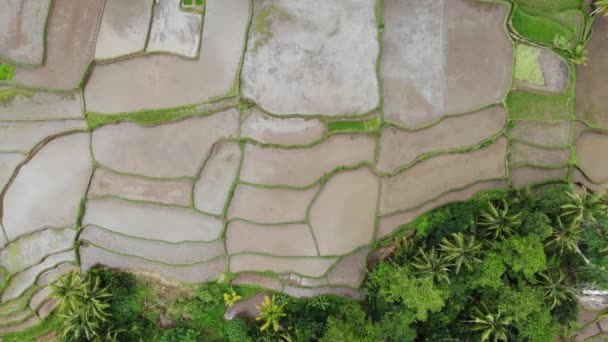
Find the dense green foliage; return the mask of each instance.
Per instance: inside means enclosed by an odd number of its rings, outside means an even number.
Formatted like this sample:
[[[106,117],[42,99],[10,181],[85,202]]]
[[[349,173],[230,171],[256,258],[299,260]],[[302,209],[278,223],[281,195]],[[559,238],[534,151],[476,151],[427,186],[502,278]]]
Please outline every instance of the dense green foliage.
[[[370,316],[381,322],[387,317],[397,314],[415,317],[410,327],[415,329],[419,340],[438,341],[488,340],[523,341],[554,341],[562,326],[575,319],[577,310],[573,290],[582,284],[594,283],[601,287],[607,286],[606,277],[601,271],[606,264],[607,232],[607,198],[585,193],[575,194],[566,186],[555,185],[535,192],[514,193],[501,200],[479,198],[463,203],[450,205],[429,214],[421,222],[424,228],[415,238],[398,244],[398,250],[390,262],[383,263],[370,274],[367,287]],[[592,260],[588,265],[585,258]]]
[[[412,237],[393,237],[394,252],[370,272],[363,287],[366,296],[363,302],[326,295],[305,299],[293,298],[279,293],[271,294],[258,307],[261,313],[257,319],[236,319],[229,321],[223,318],[225,308],[256,293],[254,288],[232,287],[222,284],[208,284],[193,288],[168,288],[149,279],[96,268],[82,280],[76,273],[68,274],[53,286],[62,312],[98,312],[75,317],[102,317],[92,320],[94,333],[103,340],[132,341],[320,341],[324,342],[429,341],[553,341],[567,325],[575,320],[578,309],[574,293],[579,287],[608,288],[608,280],[605,269],[608,264],[608,197],[582,191],[577,193],[567,185],[552,185],[533,191],[480,193],[469,201],[450,204],[424,215],[413,223],[418,232]],[[84,341],[89,334],[86,326],[75,324],[62,313],[65,341]],[[87,291],[113,294],[98,296],[98,307],[81,304],[93,302],[80,294]]]

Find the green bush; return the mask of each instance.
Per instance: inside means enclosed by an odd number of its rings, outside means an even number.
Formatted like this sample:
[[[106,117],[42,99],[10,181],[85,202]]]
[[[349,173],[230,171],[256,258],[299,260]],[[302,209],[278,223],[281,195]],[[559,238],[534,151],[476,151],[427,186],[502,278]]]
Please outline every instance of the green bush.
[[[195,330],[182,328],[175,328],[167,330],[160,338],[158,342],[199,342],[199,334]]]

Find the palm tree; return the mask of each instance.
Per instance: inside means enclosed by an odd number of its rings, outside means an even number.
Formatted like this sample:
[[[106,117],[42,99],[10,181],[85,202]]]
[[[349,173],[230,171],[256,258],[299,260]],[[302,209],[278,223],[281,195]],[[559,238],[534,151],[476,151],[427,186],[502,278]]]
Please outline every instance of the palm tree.
[[[569,202],[561,206],[562,212],[560,216],[570,218],[574,221],[581,223],[590,222],[597,223],[596,216],[600,214],[604,214],[608,212],[608,205],[602,195],[598,193],[591,193],[591,195],[585,186],[580,193],[570,192],[566,193],[569,198]]]
[[[448,263],[446,259],[441,256],[435,249],[436,248],[432,247],[428,253],[421,249],[418,255],[413,260],[411,264],[417,273],[424,275],[432,276],[437,282],[445,281],[449,284],[450,282],[448,274],[449,272]]]
[[[597,0],[595,3],[595,5],[596,9],[589,15],[594,15],[597,13],[601,14],[605,16],[608,16],[608,0]]]
[[[83,291],[81,299],[82,304],[80,307],[81,314],[86,318],[104,321],[109,317],[108,309],[110,305],[108,302],[110,297],[112,296],[107,287],[103,289],[100,285],[100,278],[96,276],[93,281],[89,275],[86,279],[85,285],[86,283],[85,291]]]
[[[491,312],[482,301],[479,306],[476,306],[471,309],[470,317],[473,321],[468,321],[474,323],[473,327],[471,327],[471,331],[481,331],[481,341],[491,341],[495,342],[500,341],[508,341],[509,333],[509,328],[513,321],[512,317],[504,316],[499,312],[495,314]]]
[[[277,332],[279,329],[279,323],[281,318],[287,316],[284,312],[284,308],[286,304],[277,304],[274,299],[274,295],[273,297],[266,296],[261,306],[256,305],[256,308],[260,311],[260,315],[255,320],[263,320],[264,324],[260,327],[260,331],[265,331],[268,327],[272,326],[274,331]]]
[[[399,237],[394,237],[393,240],[394,246],[395,246],[393,254],[390,259],[397,262],[404,262],[414,257],[418,254],[418,249],[415,248],[415,244],[413,241],[413,239],[408,236],[403,236]]]
[[[492,202],[488,202],[489,211],[482,211],[480,214],[480,220],[479,224],[484,230],[483,234],[495,240],[510,237],[513,233],[513,229],[521,225],[521,212],[516,214],[510,213],[508,203],[504,200],[502,200],[502,209],[495,206]]]
[[[590,262],[581,251],[578,244],[582,236],[583,230],[578,220],[574,219],[570,221],[567,225],[564,225],[560,217],[557,217],[557,225],[553,229],[552,235],[544,241],[545,248],[554,251],[559,255],[563,255],[564,251],[569,251],[577,253],[578,255],[582,257],[586,264],[589,264]]]
[[[83,336],[85,337],[87,341],[92,341],[99,337],[100,322],[96,320],[91,320],[84,318],[77,310],[71,309],[68,313],[60,314],[59,315],[62,319],[63,330],[62,335],[65,339],[67,337],[77,341]]]
[[[543,292],[545,300],[549,306],[549,309],[552,309],[556,306],[560,304],[563,300],[567,300],[571,296],[572,292],[568,287],[563,284],[565,279],[564,273],[560,270],[557,276],[554,274],[546,272],[542,272],[537,275],[539,285]]]
[[[77,271],[70,271],[57,279],[54,283],[50,285],[51,292],[51,296],[57,300],[58,304],[58,310],[61,312],[66,312],[75,307],[80,299],[84,290],[85,290],[86,284],[82,283],[82,279],[80,275]]]
[[[108,302],[111,295],[106,288],[101,288],[99,276],[94,278],[89,274],[84,280],[77,272],[70,272],[62,276],[51,286],[52,296],[58,300],[59,304],[59,316],[63,318],[63,336],[77,340],[84,336],[88,340],[100,339],[99,334],[103,323],[108,320],[109,314],[108,310],[110,306]]]
[[[440,244],[440,249],[444,254],[446,261],[453,262],[456,267],[456,274],[458,274],[461,267],[464,265],[467,270],[471,271],[474,264],[482,261],[476,257],[481,253],[482,244],[475,240],[475,236],[469,235],[465,235],[461,233],[456,233],[451,235],[451,239],[443,238]]]
[[[551,236],[545,240],[545,246],[547,249],[555,251],[560,257],[566,251],[576,252],[578,248],[578,243],[582,236],[583,230],[579,223],[575,220],[570,221],[566,226],[560,217],[557,217],[557,223],[555,227],[553,227],[553,231]]]

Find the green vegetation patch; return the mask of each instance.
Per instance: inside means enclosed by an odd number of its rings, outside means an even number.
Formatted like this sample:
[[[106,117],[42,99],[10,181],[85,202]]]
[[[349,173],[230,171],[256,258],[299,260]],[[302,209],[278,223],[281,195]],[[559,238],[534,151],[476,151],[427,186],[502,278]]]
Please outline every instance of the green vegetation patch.
[[[204,113],[197,113],[194,107],[183,107],[176,110],[155,110],[130,113],[108,114],[103,114],[92,112],[86,113],[87,122],[90,129],[94,129],[102,125],[121,122],[124,121],[129,121],[148,126],[154,125],[165,122],[175,121],[192,115],[202,114]]]
[[[204,0],[182,0],[182,6],[204,6]]]
[[[516,44],[515,55],[514,78],[518,80],[526,81],[534,84],[543,85],[545,82],[539,59],[541,51],[539,48],[523,44]]]
[[[329,133],[338,132],[367,132],[374,131],[379,128],[380,124],[380,117],[375,116],[366,120],[352,121],[339,121],[329,122],[327,125],[328,131]]]
[[[512,91],[507,97],[506,103],[509,115],[512,120],[531,120],[552,121],[569,120],[570,114],[569,98],[566,94],[560,95],[552,95],[521,91]]]
[[[525,6],[534,8],[549,11],[560,11],[568,9],[576,9],[580,8],[580,0],[515,0],[517,5]]]
[[[61,323],[63,318],[56,314],[53,313],[48,317],[40,324],[31,328],[18,332],[2,335],[3,342],[12,342],[35,341],[44,341],[44,339],[39,337],[46,335],[48,333],[60,331]]]
[[[0,81],[12,81],[13,79],[15,68],[11,66],[6,64],[0,63]]]
[[[545,45],[550,46],[554,45],[554,41],[557,37],[561,37],[572,46],[574,46],[580,41],[577,32],[579,31],[577,27],[569,25],[565,25],[557,21],[544,17],[533,15],[525,11],[524,8],[519,7],[515,7],[512,18],[512,24],[515,30],[521,35],[535,42]]]
[[[281,8],[274,4],[269,4],[260,9],[255,18],[253,25],[253,31],[258,36],[253,47],[253,51],[255,51],[268,42],[273,36],[270,27],[272,23],[275,18],[281,21],[286,21],[290,19],[291,15]]]

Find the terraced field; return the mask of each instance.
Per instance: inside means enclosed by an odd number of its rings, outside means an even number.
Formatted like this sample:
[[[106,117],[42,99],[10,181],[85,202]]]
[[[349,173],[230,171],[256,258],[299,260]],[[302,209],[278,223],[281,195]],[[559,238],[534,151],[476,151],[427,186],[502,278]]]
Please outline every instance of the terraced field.
[[[0,85],[0,334],[36,325],[54,308],[47,285],[57,276],[73,268],[88,269],[97,265],[151,272],[188,284],[220,280],[262,286],[300,297],[330,292],[357,298],[366,269],[367,256],[382,238],[390,237],[425,212],[449,202],[466,200],[479,191],[536,185],[551,182],[575,182],[601,192],[608,183],[608,163],[603,153],[608,147],[608,102],[603,80],[608,72],[608,18],[588,19],[584,5],[577,0],[544,1],[418,0],[289,1],[285,0],[206,0],[204,6],[182,6],[178,0],[87,0],[21,1],[0,0],[0,61],[9,71]],[[553,45],[557,34],[571,44],[582,43],[592,28],[587,64],[575,65]],[[554,29],[554,36],[538,36],[534,24]]]

